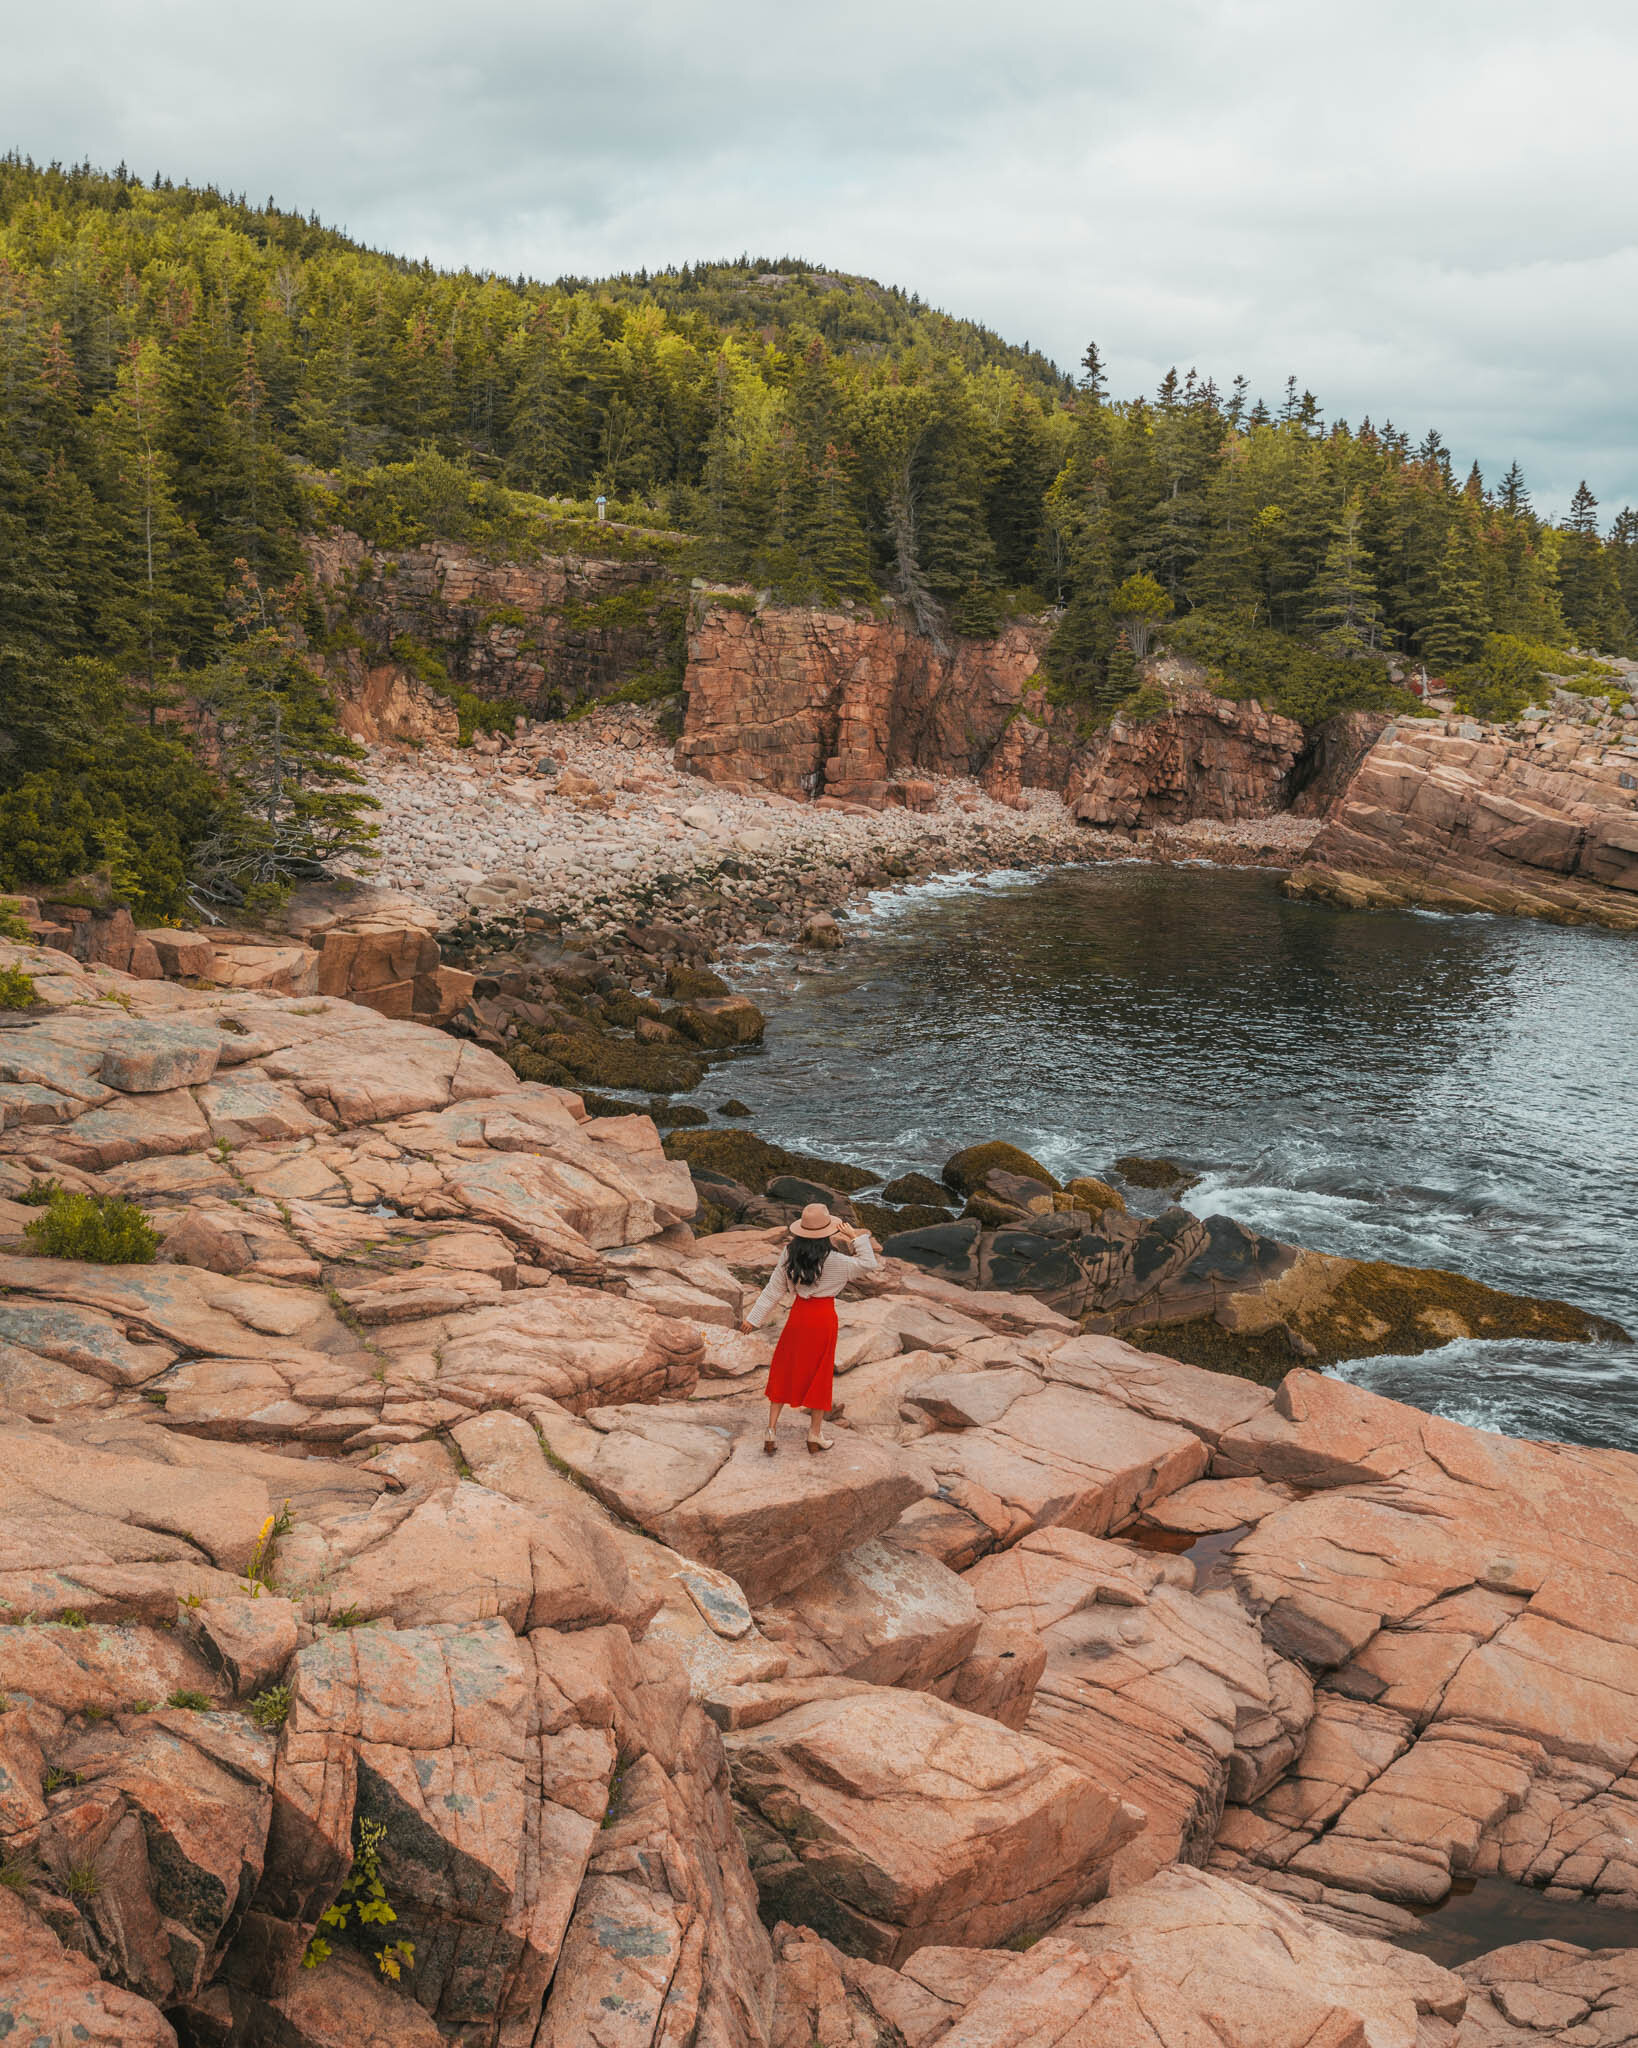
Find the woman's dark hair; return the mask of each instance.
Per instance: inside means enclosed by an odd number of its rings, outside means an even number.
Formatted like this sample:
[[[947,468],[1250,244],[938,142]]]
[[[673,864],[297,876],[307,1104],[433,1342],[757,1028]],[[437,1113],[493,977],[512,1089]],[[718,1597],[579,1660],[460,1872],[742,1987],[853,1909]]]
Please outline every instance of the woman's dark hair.
[[[831,1249],[831,1241],[827,1238],[811,1238],[795,1236],[790,1241],[785,1256],[786,1266],[793,1283],[799,1285],[811,1285],[819,1278]]]

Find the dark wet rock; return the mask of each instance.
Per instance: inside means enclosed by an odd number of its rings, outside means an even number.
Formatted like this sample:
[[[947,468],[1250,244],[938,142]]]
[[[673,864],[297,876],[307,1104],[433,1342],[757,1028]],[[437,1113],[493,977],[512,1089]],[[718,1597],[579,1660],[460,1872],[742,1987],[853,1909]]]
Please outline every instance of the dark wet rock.
[[[885,1240],[883,1250],[887,1256],[900,1259],[925,1271],[972,1286],[978,1286],[978,1250],[982,1226],[974,1219],[959,1219],[947,1223],[901,1233]]]

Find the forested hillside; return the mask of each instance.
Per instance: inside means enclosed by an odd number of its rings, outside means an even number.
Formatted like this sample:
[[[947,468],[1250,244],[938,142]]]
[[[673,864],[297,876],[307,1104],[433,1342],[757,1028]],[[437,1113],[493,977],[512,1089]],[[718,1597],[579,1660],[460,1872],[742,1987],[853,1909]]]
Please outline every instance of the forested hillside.
[[[1040,355],[871,282],[764,258],[556,286],[444,271],[370,251],[300,216],[129,174],[39,168],[0,162],[0,884],[15,886],[102,864],[153,914],[176,908],[201,845],[228,892],[275,883],[363,830],[345,747],[300,656],[318,625],[300,582],[302,526],[353,518],[386,545],[445,535],[500,549],[572,543],[599,492],[617,517],[686,534],[686,567],[751,580],[792,601],[893,600],[928,635],[988,634],[1010,613],[1064,607],[1049,659],[1055,688],[1106,709],[1130,687],[1130,662],[1158,629],[1220,669],[1228,687],[1274,696],[1303,716],[1384,697],[1390,649],[1452,673],[1480,709],[1515,710],[1568,644],[1632,650],[1638,609],[1638,513],[1605,524],[1585,486],[1562,526],[1538,519],[1516,467],[1497,483],[1456,471],[1438,433],[1330,421],[1294,381],[1276,408],[1189,372],[1145,399],[1112,400],[1092,349],[1072,382]],[[181,699],[207,707],[213,772],[203,770],[166,711]]]

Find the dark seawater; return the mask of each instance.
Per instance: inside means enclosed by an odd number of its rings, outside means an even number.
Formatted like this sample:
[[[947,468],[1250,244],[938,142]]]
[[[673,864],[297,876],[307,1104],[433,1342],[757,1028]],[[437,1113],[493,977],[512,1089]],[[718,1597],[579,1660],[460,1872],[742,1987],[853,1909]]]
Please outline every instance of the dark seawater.
[[[848,923],[848,949],[816,963],[766,949],[737,977],[771,1014],[767,1049],[719,1069],[700,1099],[742,1096],[765,1137],[891,1173],[937,1169],[957,1146],[1004,1135],[1059,1172],[1104,1170],[1118,1153],[1168,1154],[1205,1176],[1185,1199],[1199,1213],[1226,1212],[1269,1234],[1331,1252],[1452,1268],[1503,1289],[1565,1298],[1638,1330],[1638,938],[1503,918],[1343,912],[1286,900],[1268,872],[1110,865],[924,887],[873,901]],[[1375,1358],[1344,1368],[1351,1378],[1440,1413],[1512,1433],[1638,1448],[1638,1348],[1465,1341],[1413,1358]]]

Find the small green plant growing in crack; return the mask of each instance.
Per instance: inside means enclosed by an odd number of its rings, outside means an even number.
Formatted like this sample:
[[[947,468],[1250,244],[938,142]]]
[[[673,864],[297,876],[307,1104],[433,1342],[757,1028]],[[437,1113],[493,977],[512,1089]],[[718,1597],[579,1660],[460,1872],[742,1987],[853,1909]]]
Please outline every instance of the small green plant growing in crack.
[[[0,1863],[0,1884],[14,1892],[23,1892],[40,1877],[40,1867],[28,1853],[8,1853]]]
[[[398,1982],[404,1968],[414,1966],[414,1943],[404,1938],[377,1943],[369,1930],[388,1927],[399,1918],[388,1898],[380,1867],[381,1850],[386,1834],[385,1824],[375,1819],[358,1820],[352,1869],[333,1904],[320,1916],[320,1926],[347,1933],[372,1955],[380,1974]],[[333,1953],[333,1945],[322,1933],[315,1933],[303,1956],[304,1968],[316,1968]]]
[[[257,1727],[270,1732],[275,1731],[285,1724],[292,1701],[292,1686],[288,1683],[281,1683],[264,1689],[247,1702],[246,1712]]]
[[[349,1604],[328,1617],[327,1626],[333,1630],[350,1629],[365,1625],[367,1618],[357,1604]]]
[[[211,1697],[200,1690],[180,1687],[169,1695],[166,1702],[167,1707],[179,1710],[203,1712],[212,1710],[215,1704]]]
[[[71,1898],[83,1901],[95,1899],[101,1891],[101,1880],[99,1874],[91,1863],[82,1860],[69,1867],[64,1880],[65,1888]]]

